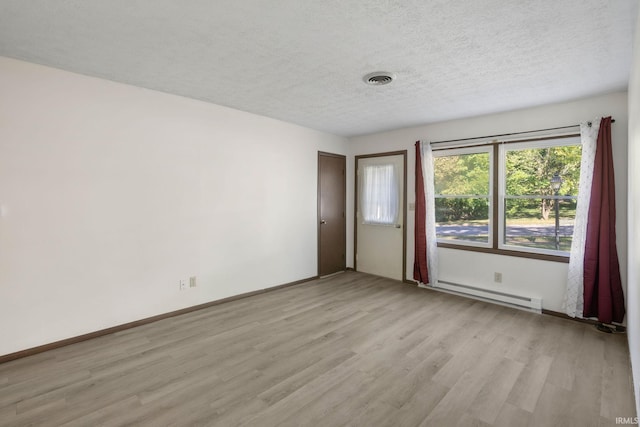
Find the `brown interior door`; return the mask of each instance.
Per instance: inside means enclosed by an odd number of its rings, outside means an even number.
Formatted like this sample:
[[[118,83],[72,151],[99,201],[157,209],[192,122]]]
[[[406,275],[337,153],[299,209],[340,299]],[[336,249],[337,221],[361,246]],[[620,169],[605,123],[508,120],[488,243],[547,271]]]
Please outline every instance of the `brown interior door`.
[[[345,173],[346,163],[346,157],[344,156],[320,152],[318,158],[318,274],[322,276],[346,270],[346,218],[345,214],[346,202],[346,177]]]

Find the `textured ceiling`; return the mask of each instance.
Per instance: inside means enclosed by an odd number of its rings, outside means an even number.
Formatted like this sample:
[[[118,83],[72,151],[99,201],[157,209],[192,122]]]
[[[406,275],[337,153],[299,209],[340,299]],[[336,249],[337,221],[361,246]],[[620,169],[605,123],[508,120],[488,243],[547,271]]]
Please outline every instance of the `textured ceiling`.
[[[311,1],[307,0],[0,0],[0,55],[198,99],[345,136],[357,135],[419,124],[527,107],[625,89],[628,83],[637,0],[539,0],[535,1],[481,0],[468,1],[430,0]],[[363,84],[363,75],[380,70],[395,72],[398,80],[386,86],[374,87]]]

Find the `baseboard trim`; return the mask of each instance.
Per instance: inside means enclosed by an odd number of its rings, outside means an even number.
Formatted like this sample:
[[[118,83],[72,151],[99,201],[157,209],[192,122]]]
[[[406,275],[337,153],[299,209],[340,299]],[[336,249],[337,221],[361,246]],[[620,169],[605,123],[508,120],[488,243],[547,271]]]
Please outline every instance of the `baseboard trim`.
[[[217,305],[261,294],[309,282],[318,278],[318,276],[311,277],[271,287],[245,293],[173,311],[130,322],[100,330],[46,344],[31,348],[0,356],[0,364],[30,356],[66,346],[102,336],[111,334],[165,319],[196,311],[211,307]]]
[[[542,309],[542,314],[544,314],[568,320],[595,325],[601,323],[597,321],[592,319],[588,319],[576,317],[571,317],[564,313],[554,311],[545,309]]]

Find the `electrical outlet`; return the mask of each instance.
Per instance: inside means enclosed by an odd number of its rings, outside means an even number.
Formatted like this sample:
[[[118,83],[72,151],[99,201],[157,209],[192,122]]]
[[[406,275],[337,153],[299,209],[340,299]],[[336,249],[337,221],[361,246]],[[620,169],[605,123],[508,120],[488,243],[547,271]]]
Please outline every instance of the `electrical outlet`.
[[[195,288],[197,285],[196,280],[196,276],[191,276],[189,280],[189,284],[190,288]]]
[[[186,280],[181,279],[179,282],[179,289],[182,291],[187,289]]]
[[[498,272],[495,272],[494,275],[494,282],[498,283],[502,283],[502,273]]]

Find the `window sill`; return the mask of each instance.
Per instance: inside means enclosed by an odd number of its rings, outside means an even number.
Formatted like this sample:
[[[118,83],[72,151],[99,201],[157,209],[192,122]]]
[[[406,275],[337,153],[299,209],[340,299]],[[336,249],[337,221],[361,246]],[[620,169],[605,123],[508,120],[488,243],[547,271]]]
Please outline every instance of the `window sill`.
[[[443,248],[461,250],[486,253],[509,256],[533,259],[557,262],[565,263],[569,263],[569,256],[553,255],[541,254],[529,252],[518,251],[472,246],[438,242],[436,247]]]

